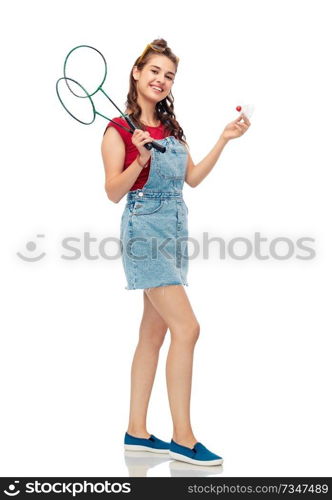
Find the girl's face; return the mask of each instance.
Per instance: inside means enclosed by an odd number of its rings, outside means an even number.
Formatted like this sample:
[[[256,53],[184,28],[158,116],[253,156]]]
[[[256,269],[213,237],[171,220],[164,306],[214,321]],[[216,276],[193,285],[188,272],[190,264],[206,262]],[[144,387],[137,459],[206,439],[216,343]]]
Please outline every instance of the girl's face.
[[[170,93],[174,81],[176,70],[175,64],[167,57],[162,55],[152,55],[141,71],[137,70],[136,65],[133,70],[133,76],[137,83],[137,92],[146,98],[156,103],[164,99]]]

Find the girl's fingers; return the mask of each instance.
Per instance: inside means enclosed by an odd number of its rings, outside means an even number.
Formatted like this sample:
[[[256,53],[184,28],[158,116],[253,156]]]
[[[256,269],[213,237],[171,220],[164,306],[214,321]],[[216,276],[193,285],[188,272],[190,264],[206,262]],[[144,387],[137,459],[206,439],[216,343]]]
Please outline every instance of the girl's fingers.
[[[141,141],[142,140],[148,139],[149,140],[153,140],[148,132],[143,132],[142,134],[138,134],[137,137],[137,139]]]
[[[247,130],[246,129],[243,125],[242,127],[241,124],[238,124],[236,123],[235,125],[241,133],[243,133]]]
[[[243,130],[245,131],[246,129],[247,131],[248,125],[244,123],[236,123],[235,125],[239,127]]]
[[[147,143],[150,142],[152,142],[153,139],[152,138],[148,138],[146,139],[145,139],[139,142],[138,147],[142,147],[143,146]]]
[[[141,137],[145,137],[149,136],[149,133],[145,131],[137,129],[134,131],[134,135],[138,137],[143,136]]]
[[[249,126],[250,126],[251,123],[250,122],[247,116],[243,113],[242,112],[236,120],[235,119],[233,123],[235,123],[240,122],[243,118],[244,123]],[[243,126],[243,123],[242,124]]]
[[[135,137],[135,142],[137,141],[136,147],[143,147],[146,143],[154,141],[152,140],[154,139],[150,136],[149,132],[138,129],[135,129],[133,133],[134,139]]]

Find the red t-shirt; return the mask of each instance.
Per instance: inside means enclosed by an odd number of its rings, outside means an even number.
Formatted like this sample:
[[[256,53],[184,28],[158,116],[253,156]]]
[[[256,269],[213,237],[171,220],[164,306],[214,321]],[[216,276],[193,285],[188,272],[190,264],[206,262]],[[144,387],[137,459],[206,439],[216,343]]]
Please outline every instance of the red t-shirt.
[[[132,142],[132,134],[128,132],[122,128],[117,126],[113,122],[109,122],[108,126],[106,128],[110,127],[114,127],[118,131],[122,138],[124,142],[125,146],[125,151],[124,170],[130,165],[131,165],[136,158],[138,156],[139,152],[135,145]],[[150,170],[150,159],[148,165],[149,166],[143,168],[132,187],[131,187],[130,191],[143,188],[148,179]],[[168,135],[168,131],[166,135],[166,133],[162,122],[159,127],[155,127],[145,126],[151,137],[155,139],[162,139]],[[111,119],[118,123],[119,123],[129,129],[129,126],[124,118],[120,117],[116,117]]]

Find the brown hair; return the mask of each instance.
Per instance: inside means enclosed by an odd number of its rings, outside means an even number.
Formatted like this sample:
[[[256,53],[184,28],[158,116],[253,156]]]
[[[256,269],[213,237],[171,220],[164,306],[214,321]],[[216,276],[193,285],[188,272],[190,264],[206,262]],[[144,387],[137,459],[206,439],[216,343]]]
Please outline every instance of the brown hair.
[[[149,59],[152,55],[161,54],[169,58],[174,63],[177,70],[179,60],[168,46],[166,40],[162,39],[156,39],[150,44],[148,44],[142,55],[137,58],[130,72],[129,85],[129,91],[127,95],[126,107],[130,113],[129,115],[136,126],[143,130],[147,130],[145,126],[140,120],[142,110],[137,101],[137,92],[136,87],[137,83],[133,77],[132,71],[135,65],[139,71],[148,63]],[[174,98],[171,91],[170,91],[167,97],[156,104],[155,111],[155,117],[163,124],[166,131],[167,131],[182,143],[187,144],[183,130],[177,121],[174,111]]]

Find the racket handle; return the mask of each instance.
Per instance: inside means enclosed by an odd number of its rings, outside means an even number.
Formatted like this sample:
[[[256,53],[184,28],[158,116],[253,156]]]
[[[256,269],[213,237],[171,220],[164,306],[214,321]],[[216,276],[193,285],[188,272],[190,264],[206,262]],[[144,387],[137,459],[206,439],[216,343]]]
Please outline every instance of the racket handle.
[[[144,147],[149,150],[151,150],[153,148],[157,150],[162,153],[165,153],[166,149],[166,147],[161,145],[154,141],[145,144]]]
[[[160,145],[154,141],[153,142],[145,144],[144,146],[147,150],[151,150],[153,146],[153,148],[161,152],[161,153],[165,153],[166,149],[167,148],[161,145]],[[132,134],[133,132],[137,127],[135,127],[135,126],[128,116],[129,115],[124,115],[125,118],[127,122],[131,129]]]

